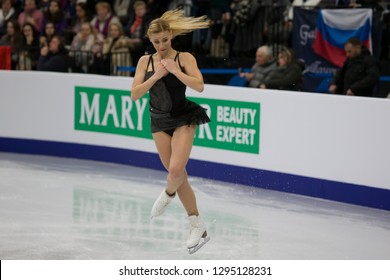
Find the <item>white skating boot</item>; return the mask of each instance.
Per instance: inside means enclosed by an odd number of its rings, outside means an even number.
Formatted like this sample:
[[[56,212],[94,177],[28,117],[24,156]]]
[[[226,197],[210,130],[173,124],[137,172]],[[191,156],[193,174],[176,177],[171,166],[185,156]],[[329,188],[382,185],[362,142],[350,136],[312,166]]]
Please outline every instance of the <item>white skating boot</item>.
[[[160,216],[165,211],[167,207],[175,196],[176,194],[176,193],[171,196],[168,195],[165,190],[163,190],[155,202],[152,208],[151,213],[151,219],[155,217]]]
[[[192,254],[199,250],[200,248],[210,240],[210,238],[207,234],[207,231],[205,223],[201,220],[200,216],[193,215],[188,217],[190,222],[190,232],[186,243],[188,248],[189,254]]]

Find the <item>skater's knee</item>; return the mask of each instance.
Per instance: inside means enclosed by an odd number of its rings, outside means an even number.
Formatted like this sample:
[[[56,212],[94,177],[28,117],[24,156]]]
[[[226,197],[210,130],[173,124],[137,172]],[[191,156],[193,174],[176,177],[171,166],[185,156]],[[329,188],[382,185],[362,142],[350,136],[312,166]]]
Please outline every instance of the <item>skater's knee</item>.
[[[168,173],[169,173],[168,175],[171,180],[176,180],[174,181],[180,180],[184,180],[185,174],[185,168],[179,165],[172,164],[169,166]]]

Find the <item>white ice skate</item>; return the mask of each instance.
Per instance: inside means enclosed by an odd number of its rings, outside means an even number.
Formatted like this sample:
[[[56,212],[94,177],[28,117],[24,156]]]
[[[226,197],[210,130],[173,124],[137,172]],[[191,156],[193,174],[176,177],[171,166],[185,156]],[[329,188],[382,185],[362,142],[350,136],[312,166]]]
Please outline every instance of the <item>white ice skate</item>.
[[[199,216],[192,215],[194,216],[188,216],[190,223],[190,233],[187,240],[187,246],[189,254],[193,254],[197,251],[210,240],[210,238],[207,234],[207,231],[206,226]]]
[[[175,196],[175,194],[171,196],[168,195],[165,190],[163,190],[155,202],[152,208],[151,213],[151,219],[153,219],[153,218],[161,215],[165,211],[167,207]]]

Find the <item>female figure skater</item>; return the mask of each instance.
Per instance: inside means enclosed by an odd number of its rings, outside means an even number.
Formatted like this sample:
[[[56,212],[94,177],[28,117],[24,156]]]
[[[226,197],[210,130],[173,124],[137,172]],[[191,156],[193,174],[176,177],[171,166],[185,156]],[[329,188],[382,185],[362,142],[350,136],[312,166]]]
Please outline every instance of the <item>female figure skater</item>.
[[[142,56],[138,62],[131,90],[131,98],[136,101],[149,91],[150,97],[150,103],[151,129],[154,141],[161,160],[168,173],[166,187],[154,203],[151,213],[152,218],[161,215],[177,193],[188,215],[190,223],[190,232],[186,244],[190,254],[194,253],[210,239],[206,230],[206,226],[199,216],[195,195],[189,183],[186,168],[192,146],[197,125],[206,123],[210,121],[204,108],[186,98],[185,93],[187,86],[199,92],[203,92],[204,86],[203,77],[199,70],[194,56],[187,52],[180,53],[172,48],[172,39],[179,35],[183,35],[197,29],[208,28],[209,26],[206,16],[198,17],[185,17],[182,10],[166,11],[161,17],[156,19],[151,22],[146,34],[156,50],[155,54]]]

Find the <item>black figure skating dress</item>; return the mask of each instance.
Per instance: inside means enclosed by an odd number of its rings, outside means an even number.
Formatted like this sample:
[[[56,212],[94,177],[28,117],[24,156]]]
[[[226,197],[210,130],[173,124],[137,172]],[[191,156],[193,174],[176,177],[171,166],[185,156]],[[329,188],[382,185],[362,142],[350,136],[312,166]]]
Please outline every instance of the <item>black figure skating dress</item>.
[[[186,86],[177,77],[170,73],[169,74],[157,81],[149,90],[150,100],[149,99],[151,122],[151,129],[152,133],[163,131],[172,136],[175,129],[178,127],[186,125],[197,125],[211,122],[205,111],[205,109],[196,103],[189,100],[185,97]],[[152,63],[152,71],[147,71],[145,75],[145,80],[149,79],[155,72],[152,54],[148,60],[147,70]],[[178,51],[174,59],[179,65],[183,72],[183,69],[180,64],[179,53]]]

